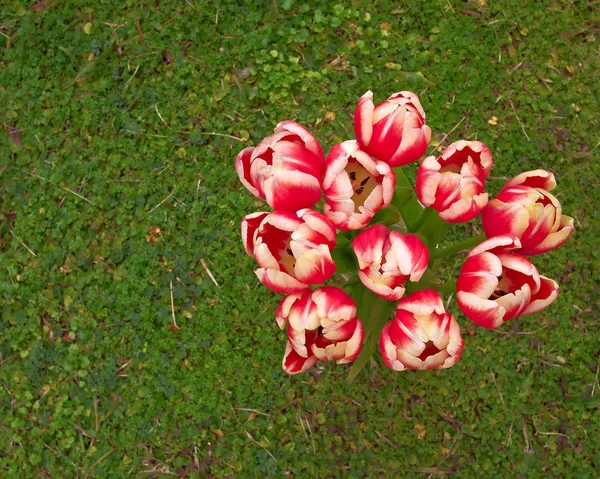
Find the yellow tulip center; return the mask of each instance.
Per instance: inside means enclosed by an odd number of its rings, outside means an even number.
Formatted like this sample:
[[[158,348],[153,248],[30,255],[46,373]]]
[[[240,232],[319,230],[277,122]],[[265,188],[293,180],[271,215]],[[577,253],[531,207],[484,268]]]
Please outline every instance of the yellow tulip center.
[[[362,213],[359,209],[360,206],[364,206],[364,203],[377,185],[377,182],[373,175],[354,159],[350,159],[346,168],[354,193],[352,199],[355,205],[355,213]]]

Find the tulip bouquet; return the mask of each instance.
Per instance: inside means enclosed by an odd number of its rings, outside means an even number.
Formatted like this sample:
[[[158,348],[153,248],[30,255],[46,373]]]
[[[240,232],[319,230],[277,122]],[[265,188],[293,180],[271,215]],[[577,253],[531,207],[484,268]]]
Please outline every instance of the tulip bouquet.
[[[287,342],[282,367],[289,375],[306,371],[318,361],[354,362],[349,375],[351,381],[379,347],[385,365],[396,371],[449,368],[462,358],[463,341],[457,320],[445,307],[441,294],[455,294],[456,302],[466,317],[483,328],[497,328],[510,319],[538,312],[557,299],[558,283],[540,274],[528,257],[555,249],[564,243],[573,232],[573,218],[563,215],[560,203],[550,192],[556,185],[553,173],[541,169],[522,173],[508,182],[491,202],[483,187],[493,165],[491,150],[482,142],[460,140],[448,146],[439,157],[429,156],[419,164],[414,190],[401,167],[418,160],[425,153],[432,133],[417,95],[406,91],[397,93],[375,106],[371,90],[359,99],[354,116],[355,138],[333,146],[326,158],[320,144],[308,130],[294,121],[283,121],[255,147],[246,148],[238,154],[235,167],[241,182],[252,194],[265,201],[274,211],[248,214],[241,222],[242,239],[247,254],[256,260],[258,280],[269,289],[285,295],[274,313],[279,327],[286,330]],[[443,246],[443,236],[448,224],[469,222],[481,214],[483,233],[456,244]],[[455,282],[442,284],[435,274],[443,258],[470,250]],[[340,276],[329,285],[312,288],[331,279],[336,271]],[[322,213],[313,209],[318,202],[322,207]]]

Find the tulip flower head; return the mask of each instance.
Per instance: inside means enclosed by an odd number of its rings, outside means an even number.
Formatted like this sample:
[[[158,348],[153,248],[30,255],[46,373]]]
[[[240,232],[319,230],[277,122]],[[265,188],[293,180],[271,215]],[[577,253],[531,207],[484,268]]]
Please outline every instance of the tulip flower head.
[[[294,212],[304,208],[311,208],[322,196],[321,184],[323,172],[324,156],[321,146],[311,133],[299,124],[292,121],[283,121],[276,126],[274,133],[261,141],[257,147],[246,148],[239,153],[236,160],[236,171],[242,183],[252,194],[266,201],[269,206],[274,209]]]
[[[488,203],[488,194],[484,192],[484,182],[492,167],[492,156],[488,146],[478,141],[466,141],[462,140],[449,145],[438,159],[433,156],[427,157],[419,166],[416,183],[416,190],[419,200],[423,205],[431,207],[439,212],[440,218],[447,222],[460,223],[469,221],[476,217]]]
[[[483,211],[482,216],[482,225],[488,239],[494,236],[508,234],[513,235],[520,239],[521,246],[519,253],[527,255],[535,255],[555,249],[562,245],[574,231],[574,218],[562,214],[562,208],[559,201],[549,192],[557,186],[554,176],[551,172],[543,170],[536,170],[522,173],[511,180],[505,185],[496,198],[491,201]]]
[[[384,363],[390,368],[397,371],[443,369],[451,367],[460,360],[463,348],[463,341],[458,323],[451,313],[445,311],[441,296],[433,290],[421,290],[401,299],[398,303],[395,317],[385,325],[381,333],[379,344]]]
[[[361,148],[374,158],[385,162],[394,167],[405,165],[415,161],[424,154],[431,138],[431,128],[425,124],[426,115],[421,106],[418,96],[412,92],[406,91],[395,93],[384,102],[374,105],[373,100],[373,94],[369,89],[359,100],[355,111],[354,120],[355,135]]]
[[[335,228],[324,215],[313,210],[304,209],[295,213],[287,212],[257,213],[246,216],[242,222],[242,235],[246,251],[250,251],[260,267],[255,271],[260,281],[271,290],[281,293],[294,293],[306,290],[309,284],[318,284],[328,280],[335,271],[335,264],[331,256],[331,250],[335,247],[336,241]]]
[[[340,230],[352,230],[364,228],[379,210],[388,206],[391,202],[394,194],[395,182],[395,174],[387,163],[373,159],[368,154],[361,150],[357,142],[349,140],[334,146],[326,159],[324,178],[322,186],[325,194],[324,213],[333,224]]]
[[[471,251],[462,267],[456,284],[457,294],[456,299],[460,308],[467,317],[480,326],[487,328],[497,328],[508,320],[540,311],[553,302],[558,294],[558,284],[552,280],[539,275],[535,266],[524,256],[510,251],[522,248],[519,239],[513,236],[504,235],[491,238],[483,242]]]
[[[438,157],[429,156],[420,163],[414,189],[400,167],[415,161],[425,153],[432,134],[418,97],[412,92],[402,91],[375,105],[370,90],[359,99],[354,116],[355,139],[333,145],[326,159],[319,143],[304,127],[292,121],[283,121],[254,148],[243,149],[236,158],[236,172],[245,187],[276,211],[247,214],[240,225],[245,252],[259,264],[255,272],[261,283],[275,292],[285,294],[275,313],[278,326],[287,333],[282,367],[289,375],[307,371],[319,361],[349,363],[360,357],[349,369],[348,378],[351,382],[370,358],[377,340],[385,364],[394,371],[448,369],[462,358],[463,340],[456,319],[446,311],[439,292],[453,292],[460,309],[471,321],[485,328],[496,328],[509,320],[543,310],[558,297],[558,283],[542,275],[525,255],[539,254],[562,245],[573,232],[573,218],[563,215],[561,205],[550,192],[556,185],[553,173],[543,170],[524,172],[509,181],[491,202],[484,187],[493,163],[491,151],[483,142],[461,140],[450,144]],[[484,233],[447,245],[444,223],[464,223],[481,214]],[[440,261],[470,249],[457,279],[435,277]],[[336,270],[336,261],[344,289],[320,285],[331,278]],[[309,208],[323,204],[322,213]],[[389,321],[393,306],[397,307],[393,319]],[[435,249],[430,256],[427,245]]]
[[[283,329],[287,320],[288,341],[283,360],[283,368],[287,373],[293,374],[304,371],[315,364],[317,360],[326,361],[335,361],[339,364],[349,363],[355,360],[362,348],[364,329],[361,320],[356,317],[356,305],[352,298],[339,288],[331,286],[325,286],[313,291],[306,291],[302,293],[289,295],[282,300],[276,310],[276,317],[279,327]]]
[[[366,229],[355,237],[352,243],[353,249],[358,259],[359,269],[359,277],[363,284],[380,297],[393,301],[400,299],[404,293],[407,279],[416,283],[426,270],[429,259],[429,253],[422,241],[415,234],[405,234],[398,231],[390,231],[385,225],[377,224]]]

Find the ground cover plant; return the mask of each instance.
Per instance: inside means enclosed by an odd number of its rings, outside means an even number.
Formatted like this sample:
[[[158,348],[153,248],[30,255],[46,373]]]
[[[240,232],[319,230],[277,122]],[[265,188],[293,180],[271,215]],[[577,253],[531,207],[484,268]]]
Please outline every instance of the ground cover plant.
[[[598,269],[599,133],[599,11],[594,2],[362,2],[208,2],[191,0],[178,2],[5,2],[0,8],[1,59],[0,80],[0,251],[0,476],[5,477],[510,477],[596,477],[600,464]],[[367,90],[390,92],[408,90],[418,93],[434,133],[427,152],[437,154],[455,139],[483,141],[497,160],[485,184],[493,196],[518,172],[541,167],[557,174],[556,195],[575,222],[576,233],[565,246],[536,258],[536,266],[562,286],[550,310],[508,322],[494,332],[476,328],[454,307],[466,344],[461,362],[447,371],[394,373],[375,357],[349,385],[345,367],[318,363],[307,374],[290,377],[281,371],[282,339],[273,315],[279,299],[260,285],[240,242],[239,219],[262,206],[240,184],[233,166],[239,149],[257,145],[281,120],[295,119],[331,146],[354,136],[347,129],[359,96]],[[449,278],[457,276],[460,261],[444,270]],[[466,233],[458,226],[447,234],[449,241]],[[482,232],[478,220],[468,224],[468,233]]]

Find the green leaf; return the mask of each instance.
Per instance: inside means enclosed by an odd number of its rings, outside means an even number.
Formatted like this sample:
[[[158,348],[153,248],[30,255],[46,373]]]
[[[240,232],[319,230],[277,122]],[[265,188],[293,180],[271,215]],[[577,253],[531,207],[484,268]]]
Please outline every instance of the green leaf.
[[[372,219],[370,225],[378,224],[391,225],[396,224],[400,220],[401,216],[397,208],[393,206],[390,206],[377,212]]]
[[[367,288],[361,283],[359,288],[354,289],[355,297],[361,296],[360,302],[357,301],[358,309],[358,316],[363,322],[365,328],[364,333],[363,347],[358,357],[354,362],[349,372],[348,379],[349,383],[351,383],[368,362],[373,353],[376,349],[381,330],[389,318],[389,309],[393,303],[379,297]]]
[[[357,261],[351,246],[351,244],[347,239],[346,242],[341,241],[342,245],[338,244],[331,253],[332,258],[336,265],[336,273],[341,274],[351,271],[353,272],[357,270]]]
[[[404,206],[414,195],[414,191],[410,188],[403,186],[396,186],[395,191],[391,204],[399,210],[404,207]]]

